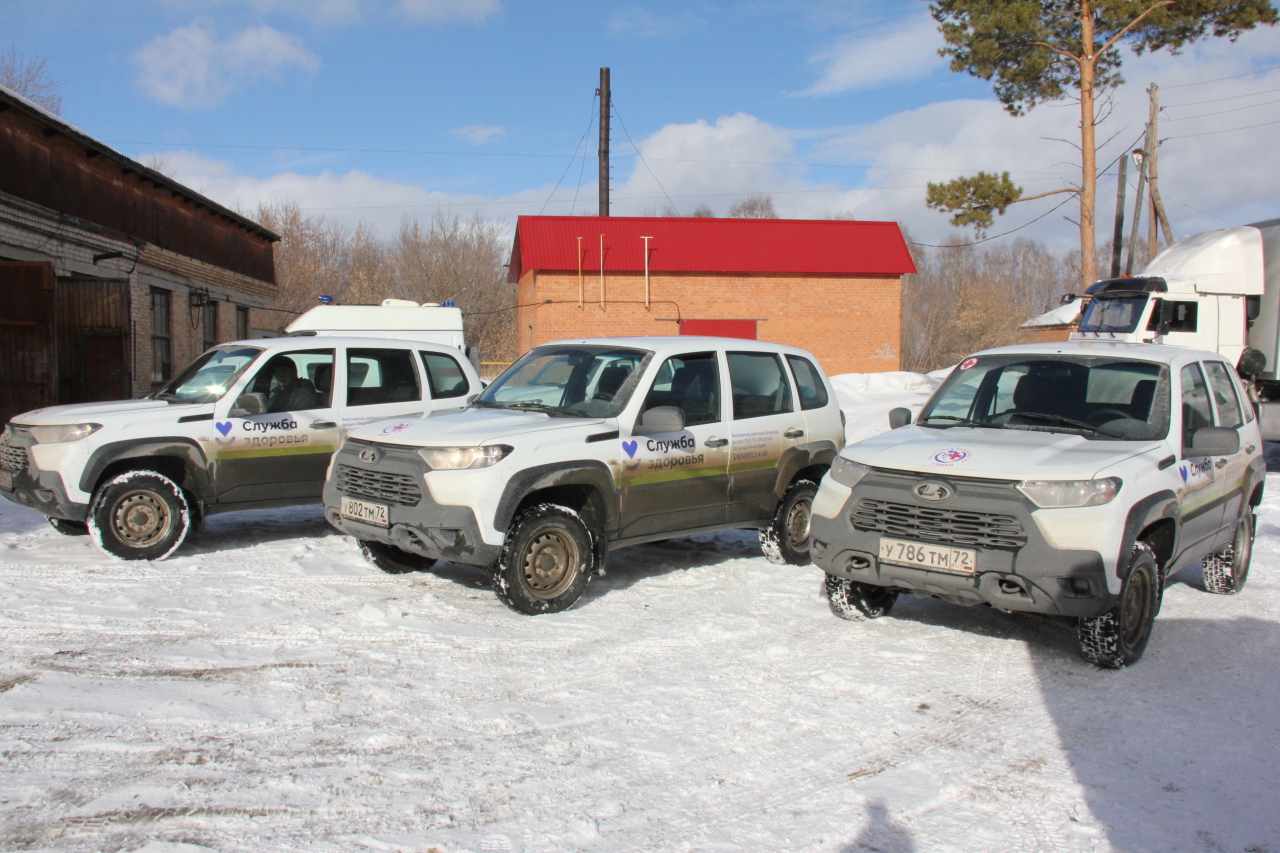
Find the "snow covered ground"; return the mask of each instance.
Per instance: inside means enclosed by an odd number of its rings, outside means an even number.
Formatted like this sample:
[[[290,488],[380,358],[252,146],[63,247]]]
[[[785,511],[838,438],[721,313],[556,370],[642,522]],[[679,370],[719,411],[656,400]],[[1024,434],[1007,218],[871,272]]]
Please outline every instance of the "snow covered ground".
[[[100,554],[87,538],[62,538],[33,512],[0,501],[0,850],[298,851],[1225,851],[1280,852],[1280,475],[1271,475],[1249,587],[1238,598],[1208,595],[1193,569],[1174,577],[1145,660],[1130,670],[1104,673],[1079,660],[1070,624],[905,597],[885,620],[852,625],[828,613],[816,568],[769,565],[749,532],[707,535],[618,551],[575,609],[531,619],[502,608],[476,570],[448,565],[416,575],[387,576],[365,564],[351,541],[326,527],[317,508],[214,516],[205,535],[164,563],[124,563]],[[895,396],[845,376],[838,385],[860,413]],[[884,422],[882,414],[850,419],[850,433]],[[895,406],[925,395],[898,388]]]

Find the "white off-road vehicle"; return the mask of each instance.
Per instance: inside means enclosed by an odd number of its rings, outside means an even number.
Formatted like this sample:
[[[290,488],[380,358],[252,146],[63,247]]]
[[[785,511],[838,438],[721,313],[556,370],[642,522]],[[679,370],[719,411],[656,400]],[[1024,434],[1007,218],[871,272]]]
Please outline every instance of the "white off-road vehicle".
[[[813,503],[811,555],[825,573],[828,599],[835,614],[853,620],[885,615],[902,591],[964,604],[1077,618],[1080,648],[1087,659],[1103,667],[1121,667],[1139,660],[1148,642],[1167,578],[1202,559],[1204,584],[1210,593],[1238,593],[1247,579],[1255,528],[1254,510],[1262,499],[1265,469],[1258,423],[1234,369],[1221,355],[1174,347],[1123,343],[1075,342],[1005,347],[981,352],[959,363],[912,423],[906,408],[890,413],[891,431],[847,447],[834,462]]]
[[[466,411],[371,425],[353,430],[333,460],[324,491],[327,521],[357,539],[370,562],[391,573],[423,568],[440,559],[489,569],[497,596],[516,611],[533,614],[562,610],[577,601],[592,573],[603,569],[606,552],[631,544],[733,528],[759,528],[765,553],[773,560],[807,564],[810,505],[819,480],[843,444],[843,419],[831,386],[812,355],[800,349],[756,341],[685,336],[589,339],[551,343],[534,349],[508,368]]]
[[[57,530],[69,534],[91,533],[103,549],[123,559],[162,559],[174,551],[207,515],[219,512],[319,502],[328,461],[347,429],[387,417],[412,418],[446,408],[460,408],[483,389],[475,370],[459,347],[386,337],[329,337],[303,331],[300,336],[226,343],[208,350],[153,395],[137,400],[57,406],[29,411],[12,419],[0,437],[0,495],[44,513]]]

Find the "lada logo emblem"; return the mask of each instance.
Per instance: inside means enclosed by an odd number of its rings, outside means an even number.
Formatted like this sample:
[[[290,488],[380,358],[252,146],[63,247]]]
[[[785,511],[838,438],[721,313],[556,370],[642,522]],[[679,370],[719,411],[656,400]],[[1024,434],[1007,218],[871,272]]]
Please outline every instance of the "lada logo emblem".
[[[377,450],[370,448],[360,451],[358,457],[363,464],[371,465],[377,462],[379,458],[379,454]]]
[[[954,495],[954,488],[946,484],[933,481],[928,481],[917,484],[912,491],[917,497],[923,500],[935,502],[945,501]]]

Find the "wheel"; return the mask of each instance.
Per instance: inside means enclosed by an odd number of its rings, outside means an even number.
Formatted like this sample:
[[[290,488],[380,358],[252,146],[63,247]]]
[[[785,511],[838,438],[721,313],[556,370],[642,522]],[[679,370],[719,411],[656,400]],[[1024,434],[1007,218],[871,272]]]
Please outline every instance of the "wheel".
[[[870,618],[878,618],[889,613],[900,594],[895,590],[854,581],[827,574],[824,585],[829,605],[835,615],[850,621],[860,621]]]
[[[1111,609],[1097,616],[1081,618],[1078,623],[1078,638],[1082,654],[1085,659],[1103,668],[1119,669],[1137,662],[1141,657],[1149,641],[1159,603],[1160,570],[1151,550],[1143,544],[1135,549],[1129,573],[1122,587],[1118,603]]]
[[[47,517],[47,519],[54,530],[66,536],[81,536],[89,534],[87,523],[53,517]]]
[[[776,564],[806,565],[810,563],[809,542],[813,499],[818,489],[817,484],[809,480],[797,480],[788,489],[781,501],[770,525],[760,531],[760,545],[767,559]]]
[[[131,560],[161,560],[166,558],[184,542],[191,528],[191,511],[184,492],[174,481],[155,471],[139,470],[122,473],[104,482],[95,493],[87,518],[89,532],[102,549],[122,559]]]
[[[357,540],[361,553],[369,563],[389,574],[400,574],[426,570],[436,563],[435,559],[411,553],[392,545],[368,540]]]
[[[1240,592],[1247,581],[1256,527],[1256,519],[1251,507],[1247,506],[1240,518],[1232,541],[1225,549],[1204,558],[1202,574],[1204,585],[1207,591],[1216,594],[1228,595]]]
[[[596,561],[592,534],[579,515],[570,508],[552,504],[539,504],[522,511],[512,523],[498,562],[491,571],[495,592],[506,605],[518,612],[530,615],[562,611],[573,605],[582,594]]]

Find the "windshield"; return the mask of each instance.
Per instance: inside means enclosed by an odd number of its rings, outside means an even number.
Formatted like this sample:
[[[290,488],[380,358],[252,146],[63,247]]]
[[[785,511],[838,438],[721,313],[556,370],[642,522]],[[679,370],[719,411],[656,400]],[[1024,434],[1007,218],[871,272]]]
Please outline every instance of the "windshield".
[[[534,349],[513,364],[488,387],[477,402],[478,406],[544,411],[551,415],[587,417],[615,417],[622,411],[634,390],[650,351],[603,346],[579,345],[575,346],[551,346]]]
[[[159,399],[182,400],[195,403],[208,403],[217,401],[224,396],[247,366],[263,351],[259,348],[242,346],[228,346],[211,349],[197,358],[153,396]]]
[[[1126,333],[1133,332],[1137,327],[1148,299],[1146,293],[1130,296],[1116,297],[1096,296],[1086,308],[1079,324],[1079,332],[1103,332]]]
[[[1090,439],[1138,441],[1161,439],[1167,435],[1170,415],[1170,390],[1168,366],[1156,363],[1108,357],[1017,354],[969,358],[953,371],[926,406],[916,424],[931,427],[973,427],[1076,432]]]

